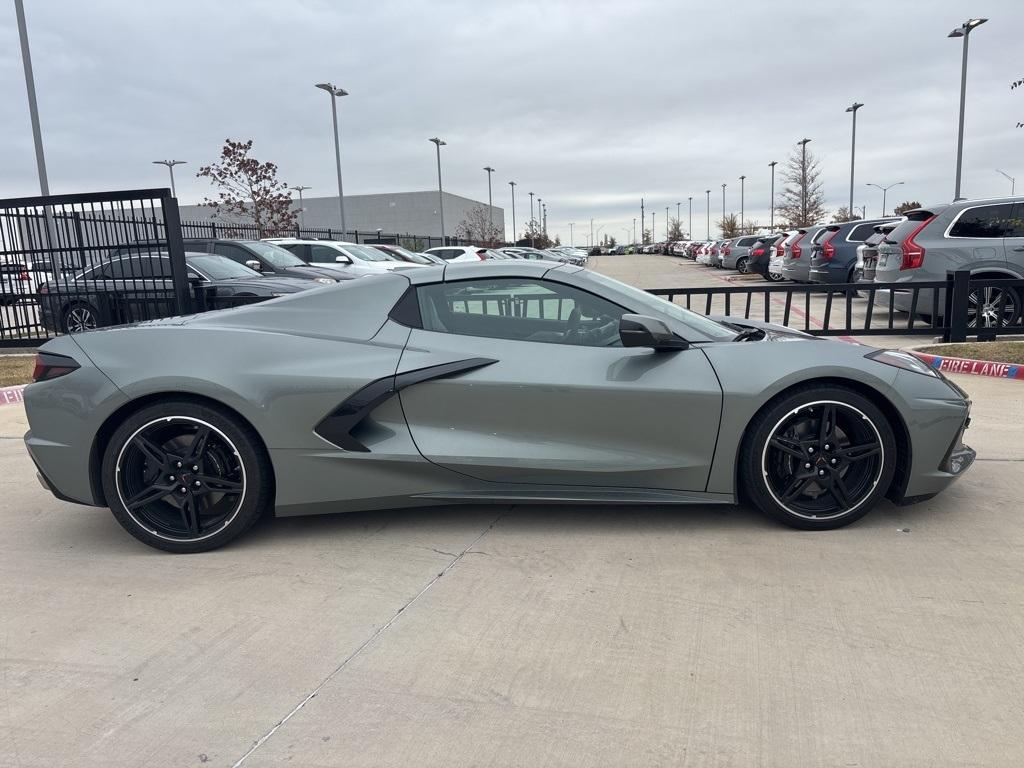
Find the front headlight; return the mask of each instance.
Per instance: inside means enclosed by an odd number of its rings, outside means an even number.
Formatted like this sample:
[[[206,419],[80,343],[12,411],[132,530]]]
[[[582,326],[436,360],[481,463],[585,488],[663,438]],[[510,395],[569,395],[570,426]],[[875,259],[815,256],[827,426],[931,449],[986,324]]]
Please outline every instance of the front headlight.
[[[315,278],[314,282],[321,284],[334,284],[338,281],[334,279],[326,277],[319,277]]]
[[[905,370],[940,379],[944,378],[938,370],[931,367],[921,359],[909,352],[901,350],[886,350],[876,350],[864,356],[869,359]]]

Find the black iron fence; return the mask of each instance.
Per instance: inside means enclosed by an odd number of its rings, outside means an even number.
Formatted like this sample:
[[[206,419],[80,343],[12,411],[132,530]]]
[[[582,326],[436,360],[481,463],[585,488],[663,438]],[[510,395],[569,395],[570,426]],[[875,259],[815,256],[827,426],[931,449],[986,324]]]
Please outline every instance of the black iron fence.
[[[701,314],[741,317],[790,327],[813,335],[832,336],[921,336],[940,337],[947,342],[965,341],[969,336],[988,341],[1002,335],[1024,334],[1024,320],[1021,310],[1024,299],[1024,280],[972,278],[968,271],[957,271],[942,281],[901,283],[813,284],[753,284],[717,287],[648,289],[649,293],[660,296]]]

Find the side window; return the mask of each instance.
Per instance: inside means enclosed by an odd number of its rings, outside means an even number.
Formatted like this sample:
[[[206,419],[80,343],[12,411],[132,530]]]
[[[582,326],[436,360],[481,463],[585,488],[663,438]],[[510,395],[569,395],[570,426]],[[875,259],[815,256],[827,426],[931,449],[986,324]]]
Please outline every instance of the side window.
[[[861,224],[852,228],[846,239],[850,242],[862,242],[864,241],[873,234],[875,224]]]
[[[751,246],[758,241],[759,237],[748,237],[740,240],[735,244],[741,247],[746,247]]]
[[[337,257],[344,254],[329,246],[319,245],[307,246],[309,250],[309,261],[312,263],[318,263],[333,264],[337,263]],[[298,254],[301,258],[304,255]]]
[[[573,287],[549,281],[514,278],[500,278],[452,282],[421,286],[417,290],[423,328],[430,331],[511,340],[569,344],[583,346],[621,346],[618,330],[619,319],[626,310],[602,298]]]
[[[1024,238],[1024,203],[1018,203],[1014,205],[1011,221],[1011,226],[1004,237]]]
[[[228,258],[238,263],[244,264],[247,260],[251,260],[257,258],[244,249],[236,245],[228,243],[214,243],[214,253]]]
[[[967,209],[959,216],[949,232],[949,237],[974,238],[1001,238],[1007,236],[1009,232],[1014,231],[1013,218],[1013,208],[1012,204],[983,206]]]

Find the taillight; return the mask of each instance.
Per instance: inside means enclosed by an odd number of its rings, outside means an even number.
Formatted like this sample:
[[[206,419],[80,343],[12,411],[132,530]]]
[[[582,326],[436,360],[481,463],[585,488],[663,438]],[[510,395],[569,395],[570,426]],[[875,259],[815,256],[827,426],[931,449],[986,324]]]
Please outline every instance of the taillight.
[[[925,249],[913,240],[936,216],[931,216],[920,224],[901,244],[902,258],[900,270],[920,268],[923,264],[925,253]]]
[[[780,258],[784,256],[785,247],[784,246],[784,240],[779,242],[779,244],[775,248],[775,255]]]
[[[763,256],[765,252],[764,248],[756,248],[752,250],[751,255],[754,256]]]
[[[730,246],[725,246],[722,251],[723,255],[727,256],[731,254],[731,250],[732,250]]]
[[[838,231],[832,231],[822,243],[823,249],[823,258],[827,261],[831,261],[835,254],[835,248],[831,245],[831,241],[836,235]]]
[[[54,379],[69,374],[80,367],[78,363],[70,357],[46,352],[37,352],[32,378],[36,382]]]
[[[19,273],[18,280],[21,281],[26,282],[30,280],[29,274],[27,270],[23,270]]]
[[[802,253],[802,249],[800,248],[799,243],[807,233],[801,233],[793,242],[791,246],[791,256],[794,261],[800,259]]]

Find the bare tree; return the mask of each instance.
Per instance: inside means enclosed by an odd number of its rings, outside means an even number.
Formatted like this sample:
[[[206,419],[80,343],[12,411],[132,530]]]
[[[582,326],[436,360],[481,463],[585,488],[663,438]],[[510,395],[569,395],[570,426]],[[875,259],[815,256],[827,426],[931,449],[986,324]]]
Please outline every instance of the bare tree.
[[[529,222],[520,241],[533,246],[539,249],[544,249],[551,246],[552,242],[542,230],[539,221]]]
[[[670,218],[669,222],[668,241],[673,242],[687,239],[682,229],[678,218]]]
[[[722,239],[729,238],[737,236],[741,234],[739,218],[735,213],[729,213],[716,222],[716,226],[721,232]]]
[[[644,229],[642,232],[642,244],[644,245],[651,244],[652,240],[651,239],[651,231],[648,229]]]
[[[470,209],[466,216],[459,224],[456,229],[456,236],[483,246],[493,247],[502,243],[502,229],[492,222],[492,215],[487,206],[477,205]]]
[[[250,156],[253,140],[242,142],[226,139],[219,161],[200,168],[196,177],[207,178],[217,191],[216,199],[205,198],[202,204],[213,209],[215,218],[221,219],[230,224],[254,224],[264,236],[294,230],[296,213],[292,208],[291,196],[286,183],[277,179],[277,166],[270,162],[262,163]]]
[[[832,217],[832,223],[842,223],[851,221],[860,220],[861,216],[856,213],[851,213],[848,206],[841,206]]]
[[[921,203],[918,201],[906,201],[895,207],[893,215],[900,216],[911,210],[913,210],[921,207]]]
[[[809,149],[804,153],[799,147],[788,158],[782,172],[783,189],[776,210],[776,215],[791,228],[808,226],[824,219],[827,215],[824,205],[824,199],[820,177],[821,172],[819,162]]]

